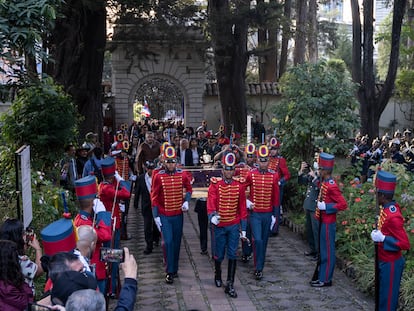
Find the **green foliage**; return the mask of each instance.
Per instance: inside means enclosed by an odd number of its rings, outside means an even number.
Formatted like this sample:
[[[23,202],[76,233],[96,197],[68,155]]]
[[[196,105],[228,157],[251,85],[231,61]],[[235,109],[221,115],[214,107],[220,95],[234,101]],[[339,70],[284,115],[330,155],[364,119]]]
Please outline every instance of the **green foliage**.
[[[38,59],[47,60],[48,57],[41,44],[46,31],[53,28],[57,13],[56,9],[62,1],[60,0],[0,0],[0,56],[6,63],[23,68],[22,57],[27,56],[31,56]]]
[[[285,157],[298,161],[313,159],[315,147],[322,147],[325,151],[336,154],[345,154],[350,147],[347,143],[350,135],[358,125],[358,117],[356,113],[357,103],[354,93],[356,89],[342,61],[334,60],[328,62],[322,61],[316,64],[306,63],[292,68],[282,77],[280,85],[283,96],[282,103],[274,110],[275,116],[274,121],[279,129],[278,134],[283,137],[283,153]]]
[[[401,70],[398,75],[396,81],[396,91],[397,89],[396,95],[400,98],[404,100],[412,101],[414,97],[414,70]]]
[[[40,82],[27,88],[20,90],[16,99],[12,104],[10,113],[2,115],[1,119],[3,123],[2,132],[3,137],[6,142],[12,149],[17,150],[22,144],[30,144],[34,169],[43,171],[44,167],[48,171],[51,167],[60,157],[63,152],[63,148],[65,144],[75,141],[77,125],[80,119],[77,113],[77,110],[70,97],[64,93],[61,87],[54,84],[51,79],[45,79]]]
[[[340,59],[344,61],[349,72],[351,72],[352,68],[352,42],[349,38],[347,34],[345,29],[341,28],[343,29],[339,29],[340,33],[337,40],[337,45],[335,49],[332,53],[332,57],[338,59]]]

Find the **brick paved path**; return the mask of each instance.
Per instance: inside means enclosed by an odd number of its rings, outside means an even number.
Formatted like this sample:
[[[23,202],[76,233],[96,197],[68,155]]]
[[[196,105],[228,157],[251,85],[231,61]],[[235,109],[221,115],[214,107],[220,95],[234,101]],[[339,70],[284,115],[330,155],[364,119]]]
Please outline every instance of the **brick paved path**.
[[[128,247],[137,259],[138,267],[138,292],[135,310],[147,311],[168,310],[190,310],[223,311],[232,310],[243,311],[258,310],[325,311],[332,310],[351,311],[364,310],[369,311],[374,310],[373,299],[365,296],[354,289],[354,284],[341,271],[335,270],[332,287],[322,288],[311,288],[309,284],[316,263],[309,260],[303,255],[306,245],[297,234],[292,232],[286,227],[281,227],[279,236],[270,238],[264,271],[264,278],[260,281],[256,281],[253,276],[253,262],[245,263],[238,261],[236,273],[235,288],[238,294],[238,299],[228,298],[224,293],[224,288],[216,288],[213,281],[214,273],[214,263],[208,255],[201,255],[199,245],[197,215],[194,211],[195,199],[191,202],[189,212],[185,214],[183,236],[180,255],[179,276],[171,286],[164,282],[165,272],[163,265],[163,255],[160,247],[155,247],[153,253],[149,255],[144,255],[143,222],[140,210],[136,211],[131,205],[128,223],[128,231],[133,238],[127,241],[122,241],[122,245]],[[223,263],[223,282],[227,275],[226,259]],[[112,306],[117,301],[110,301]]]

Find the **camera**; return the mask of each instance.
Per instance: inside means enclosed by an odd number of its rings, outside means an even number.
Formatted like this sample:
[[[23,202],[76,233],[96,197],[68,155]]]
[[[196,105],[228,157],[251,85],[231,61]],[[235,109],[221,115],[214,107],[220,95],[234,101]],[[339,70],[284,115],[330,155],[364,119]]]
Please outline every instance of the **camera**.
[[[29,307],[28,310],[33,311],[47,311],[52,310],[52,309],[46,306],[40,305],[41,304],[32,303],[28,305],[30,306]]]
[[[24,240],[25,238],[25,243],[27,244],[32,241],[33,241],[34,237],[34,229],[29,227],[25,229],[25,235]]]
[[[115,249],[102,247],[100,251],[100,260],[104,262],[108,262],[117,263],[124,262],[125,255],[123,249]]]

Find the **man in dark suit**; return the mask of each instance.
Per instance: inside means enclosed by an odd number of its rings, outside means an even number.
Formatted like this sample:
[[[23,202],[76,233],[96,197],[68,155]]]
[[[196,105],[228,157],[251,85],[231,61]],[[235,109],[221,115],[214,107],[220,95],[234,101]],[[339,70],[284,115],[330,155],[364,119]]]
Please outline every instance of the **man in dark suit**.
[[[155,163],[152,161],[146,161],[144,164],[145,169],[145,173],[138,176],[136,182],[135,191],[134,206],[137,210],[141,197],[141,209],[142,215],[144,219],[144,235],[146,243],[146,247],[144,251],[145,255],[152,253],[153,247],[153,243],[159,245],[160,234],[155,224],[153,219],[151,201],[150,197],[152,177],[152,173],[155,168]]]

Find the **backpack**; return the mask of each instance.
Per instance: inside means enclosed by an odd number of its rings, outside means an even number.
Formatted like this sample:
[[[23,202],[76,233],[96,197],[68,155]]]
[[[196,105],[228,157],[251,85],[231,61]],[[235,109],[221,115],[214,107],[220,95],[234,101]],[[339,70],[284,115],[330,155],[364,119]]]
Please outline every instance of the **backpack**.
[[[91,164],[93,165],[94,169],[94,176],[97,178],[98,184],[102,182],[103,180],[102,172],[101,170],[96,164],[93,158],[91,158]]]

